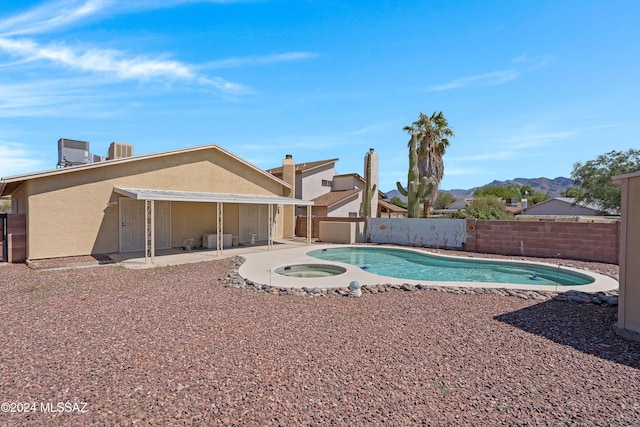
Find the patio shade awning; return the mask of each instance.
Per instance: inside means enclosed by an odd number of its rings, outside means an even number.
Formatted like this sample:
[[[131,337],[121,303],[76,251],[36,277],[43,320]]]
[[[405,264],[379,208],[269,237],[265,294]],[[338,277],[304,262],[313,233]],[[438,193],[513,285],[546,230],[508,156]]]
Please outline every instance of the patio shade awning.
[[[127,197],[137,200],[171,201],[194,202],[204,202],[213,203],[217,202],[226,203],[263,204],[275,204],[289,205],[312,206],[315,202],[299,199],[277,196],[254,195],[219,193],[196,192],[169,190],[145,189],[124,188],[114,187],[115,192]]]

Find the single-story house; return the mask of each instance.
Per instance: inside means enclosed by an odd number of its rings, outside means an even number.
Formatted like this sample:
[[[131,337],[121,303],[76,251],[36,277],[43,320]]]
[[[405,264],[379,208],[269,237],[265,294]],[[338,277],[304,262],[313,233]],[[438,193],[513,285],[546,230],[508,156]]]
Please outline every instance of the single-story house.
[[[31,260],[47,258],[123,252],[145,251],[145,255],[152,260],[156,249],[193,245],[221,249],[230,245],[266,241],[270,247],[274,239],[293,236],[295,228],[294,206],[311,206],[313,202],[294,198],[292,185],[251,164],[217,145],[206,145],[157,153],[103,161],[15,176],[0,178],[0,196],[11,195],[12,214],[25,216],[26,258]]]
[[[407,217],[407,210],[405,207],[399,206],[390,202],[386,200],[378,199],[378,213],[377,217],[382,218],[402,218]]]
[[[599,210],[598,206],[578,203],[577,204],[575,198],[555,197],[530,206],[522,211],[520,215],[545,215],[568,216],[594,216],[598,214]]]

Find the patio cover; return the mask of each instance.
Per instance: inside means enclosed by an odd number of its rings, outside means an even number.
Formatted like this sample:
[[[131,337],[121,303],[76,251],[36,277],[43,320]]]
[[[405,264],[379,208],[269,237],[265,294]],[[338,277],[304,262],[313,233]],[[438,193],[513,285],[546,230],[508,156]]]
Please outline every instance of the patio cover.
[[[279,196],[254,195],[219,193],[196,192],[169,190],[126,188],[114,187],[115,192],[124,196],[137,200],[145,201],[145,229],[146,233],[145,242],[145,262],[154,261],[155,254],[154,229],[154,201],[198,202],[217,203],[216,221],[217,225],[217,249],[219,256],[222,252],[223,238],[223,203],[264,204],[269,205],[268,250],[272,248],[273,243],[272,228],[273,214],[271,205],[298,205],[307,206],[307,239],[310,244],[311,232],[310,210],[314,202],[305,200]]]

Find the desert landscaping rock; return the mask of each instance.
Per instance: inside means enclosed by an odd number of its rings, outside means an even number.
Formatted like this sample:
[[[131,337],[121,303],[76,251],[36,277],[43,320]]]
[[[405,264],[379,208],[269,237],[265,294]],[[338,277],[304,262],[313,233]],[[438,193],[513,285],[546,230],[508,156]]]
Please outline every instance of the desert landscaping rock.
[[[640,424],[640,343],[621,339],[612,329],[618,309],[607,301],[614,295],[595,294],[602,304],[563,301],[548,292],[544,301],[510,296],[502,290],[467,290],[454,293],[454,288],[425,286],[408,292],[397,286],[376,286],[377,295],[364,291],[361,298],[347,298],[348,289],[325,290],[317,298],[299,289],[279,289],[276,297],[261,285],[235,282],[239,260],[222,260],[146,270],[127,270],[111,266],[61,270],[32,270],[24,265],[0,265],[0,402],[56,402],[86,403],[86,413],[0,412],[0,426],[172,425],[371,425],[551,425],[636,426]]]

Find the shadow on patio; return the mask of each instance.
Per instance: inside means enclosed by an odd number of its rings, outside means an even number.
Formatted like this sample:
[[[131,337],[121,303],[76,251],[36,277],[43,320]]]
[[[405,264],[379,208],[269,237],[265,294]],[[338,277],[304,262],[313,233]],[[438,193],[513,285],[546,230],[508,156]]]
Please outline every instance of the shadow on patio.
[[[640,369],[640,343],[625,340],[617,335],[612,328],[617,319],[617,306],[601,306],[558,301],[548,301],[516,311],[497,316],[494,319],[530,333],[541,336],[562,345],[570,346],[579,351],[604,359],[629,366],[636,369]]]

